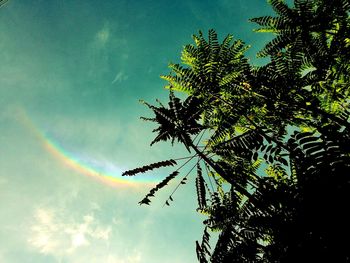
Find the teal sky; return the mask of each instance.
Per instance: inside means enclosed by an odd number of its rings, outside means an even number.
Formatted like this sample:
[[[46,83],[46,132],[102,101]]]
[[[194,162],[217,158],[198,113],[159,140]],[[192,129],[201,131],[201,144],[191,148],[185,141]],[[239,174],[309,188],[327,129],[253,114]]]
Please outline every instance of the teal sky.
[[[152,102],[157,98],[164,99],[168,96],[159,75],[168,73],[167,63],[179,61],[181,49],[185,44],[192,43],[191,35],[212,28],[216,29],[221,38],[230,33],[254,46],[248,53],[251,58],[269,37],[251,32],[255,25],[248,23],[248,18],[267,14],[271,11],[264,0],[139,1],[125,0],[94,1],[90,0],[63,1],[59,0],[10,0],[0,11],[0,238],[0,262],[5,263],[97,262],[120,263],[196,262],[195,241],[202,238],[202,217],[195,213],[196,203],[193,177],[175,193],[172,207],[161,207],[176,183],[160,191],[149,208],[137,204],[154,184],[162,180],[171,170],[154,172],[133,181],[131,186],[121,182],[113,186],[87,176],[85,172],[69,165],[68,158],[101,173],[106,173],[120,179],[121,171],[164,159],[187,156],[181,147],[170,148],[165,143],[150,147],[152,125],[142,122],[138,116],[150,114],[137,100],[141,99]],[[61,155],[46,146],[44,138],[48,139],[57,146]]]

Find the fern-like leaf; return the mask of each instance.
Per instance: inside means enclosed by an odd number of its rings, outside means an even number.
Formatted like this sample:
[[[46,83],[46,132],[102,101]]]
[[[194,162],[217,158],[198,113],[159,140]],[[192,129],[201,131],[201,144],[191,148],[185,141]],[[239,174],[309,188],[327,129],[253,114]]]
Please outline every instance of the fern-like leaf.
[[[167,160],[154,163],[137,168],[123,172],[122,175],[123,176],[133,176],[139,173],[144,173],[151,170],[161,168],[161,167],[172,166],[176,165],[177,163],[175,160],[171,159]]]
[[[202,170],[198,162],[197,166],[197,170],[196,185],[197,196],[199,209],[206,207],[206,193],[204,180],[202,174]]]
[[[147,205],[151,202],[149,198],[154,196],[155,193],[167,185],[170,181],[176,177],[179,173],[178,171],[175,171],[173,172],[165,178],[153,188],[149,191],[149,192],[139,203],[140,205],[144,204],[148,204]]]
[[[207,257],[210,257],[211,253],[210,252],[210,246],[209,242],[210,236],[207,230],[207,227],[205,227],[203,234],[202,241],[200,245],[198,241],[196,241],[196,248],[197,258],[200,263],[208,263]]]

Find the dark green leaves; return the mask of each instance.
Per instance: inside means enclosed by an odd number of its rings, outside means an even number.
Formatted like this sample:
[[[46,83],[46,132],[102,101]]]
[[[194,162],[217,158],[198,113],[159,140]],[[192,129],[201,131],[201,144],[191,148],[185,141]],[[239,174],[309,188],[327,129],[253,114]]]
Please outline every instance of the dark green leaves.
[[[180,99],[175,96],[171,89],[169,96],[169,102],[167,107],[162,104],[157,107],[149,104],[145,102],[143,102],[146,106],[152,110],[155,116],[154,118],[145,118],[146,120],[150,120],[158,124],[157,128],[152,131],[158,134],[151,143],[151,145],[160,141],[164,141],[171,140],[172,144],[176,140],[184,144],[189,151],[188,143],[191,135],[196,135],[203,129],[202,125],[198,122],[201,112],[201,108],[198,99],[191,99],[189,98],[182,102]]]
[[[218,144],[214,146],[214,151],[219,153],[222,154],[230,155],[234,154],[237,155],[243,155],[248,151],[250,151],[256,149],[260,147],[263,141],[263,138],[259,132],[255,130],[250,130],[243,134],[236,136],[235,137],[231,139]]]
[[[198,241],[196,241],[196,248],[197,258],[200,263],[208,263],[207,257],[210,256],[210,246],[209,242],[210,236],[207,230],[207,227],[205,227],[203,235],[201,244],[200,245]]]
[[[206,207],[206,193],[204,180],[202,175],[202,171],[200,166],[201,165],[197,164],[197,169],[196,186],[197,196],[199,209]]]
[[[139,203],[140,205],[145,204],[149,205],[151,201],[150,200],[149,198],[152,197],[154,197],[154,194],[162,188],[166,186],[170,181],[176,177],[179,173],[178,171],[174,171],[165,178],[153,188],[150,191]]]
[[[349,195],[350,153],[349,113],[350,89],[350,22],[350,4],[348,0],[327,1],[323,0],[296,0],[290,6],[284,0],[269,0],[276,16],[263,16],[250,20],[261,26],[257,31],[275,33],[274,37],[257,55],[270,59],[265,65],[258,67],[251,65],[243,53],[247,48],[241,40],[235,40],[229,34],[221,43],[215,30],[210,30],[206,38],[202,32],[193,36],[194,44],[186,45],[182,53],[182,64],[170,64],[171,74],[162,77],[170,90],[168,105],[155,106],[145,103],[154,113],[154,118],[145,118],[159,125],[153,130],[157,135],[151,144],[161,141],[181,142],[187,149],[194,149],[206,166],[212,191],[207,195],[208,188],[202,174],[202,168],[197,163],[196,191],[199,211],[207,216],[205,226],[220,233],[214,252],[210,251],[207,227],[204,233],[202,243],[195,242],[199,262],[345,262],[350,256],[348,250],[341,241],[340,232],[350,237],[349,218],[344,207],[348,206]],[[174,171],[147,194],[140,204],[150,204],[150,198],[176,176]],[[175,96],[174,91],[186,92],[188,97],[183,101]],[[131,174],[154,169],[150,167],[142,167],[141,171],[132,170]],[[186,183],[188,173],[177,185]],[[165,205],[173,201],[171,194]],[[204,130],[197,143],[196,136]]]
[[[175,160],[171,159],[170,160],[162,161],[154,163],[144,166],[123,172],[122,175],[123,176],[133,176],[139,173],[144,173],[151,170],[156,169],[163,167],[169,166],[173,166],[177,164]]]

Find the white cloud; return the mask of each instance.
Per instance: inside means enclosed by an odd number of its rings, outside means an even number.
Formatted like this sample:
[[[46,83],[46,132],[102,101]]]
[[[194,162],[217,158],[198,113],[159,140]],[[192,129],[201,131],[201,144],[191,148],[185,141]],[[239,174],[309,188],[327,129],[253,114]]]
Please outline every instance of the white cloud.
[[[36,208],[34,215],[34,223],[31,227],[30,238],[28,241],[31,247],[41,254],[53,256],[59,262],[68,262],[81,263],[85,262],[96,263],[102,262],[111,263],[141,263],[141,254],[138,250],[124,251],[121,248],[122,242],[118,246],[109,243],[112,232],[111,226],[106,226],[100,223],[94,214],[87,214],[79,218],[79,220],[75,220],[67,212],[63,213],[58,210],[54,210],[50,208]],[[112,252],[110,247],[114,247]]]
[[[100,211],[101,209],[100,205],[96,202],[91,202],[90,206],[92,211]]]
[[[128,263],[140,263],[141,261],[141,254],[139,252],[135,251],[132,254],[127,257],[125,261],[121,261],[123,262]]]
[[[40,253],[48,254],[54,251],[59,245],[57,235],[59,235],[59,231],[60,227],[57,223],[53,222],[53,216],[51,211],[47,210],[38,209],[36,212],[35,217],[38,223],[32,226],[31,229],[33,235],[31,239],[29,239],[29,243],[35,247],[39,249]]]
[[[96,34],[96,38],[97,42],[103,45],[107,43],[110,37],[110,30],[108,24],[106,23]]]
[[[119,83],[128,79],[128,75],[124,74],[126,73],[122,71],[119,71],[116,75],[113,81],[112,80],[112,84],[117,83]]]
[[[107,258],[106,262],[109,263],[141,263],[141,255],[138,251],[134,250],[126,259],[121,259],[113,255],[109,255]]]
[[[101,241],[108,241],[110,237],[112,230],[110,226],[105,226],[99,223],[95,218],[93,214],[84,215],[80,220],[75,220],[67,214],[51,209],[45,208],[38,208],[35,212],[34,217],[35,221],[31,228],[31,236],[28,240],[29,244],[43,254],[59,255],[63,256],[71,253],[80,247],[89,246],[92,242]]]

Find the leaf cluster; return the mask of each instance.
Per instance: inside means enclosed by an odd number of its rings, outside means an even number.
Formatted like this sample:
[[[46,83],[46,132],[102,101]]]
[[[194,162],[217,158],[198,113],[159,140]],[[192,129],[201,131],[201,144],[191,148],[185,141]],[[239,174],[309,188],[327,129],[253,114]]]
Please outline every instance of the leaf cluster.
[[[123,176],[133,176],[139,173],[144,173],[151,170],[161,168],[161,167],[172,166],[176,165],[177,163],[175,160],[171,159],[167,160],[154,163],[137,168],[123,172],[122,175]]]
[[[269,57],[269,62],[262,66],[251,65],[245,55],[247,48],[241,40],[235,40],[230,34],[220,42],[215,30],[209,30],[207,38],[201,32],[193,36],[194,44],[184,46],[181,58],[182,64],[170,64],[171,74],[162,77],[170,90],[168,106],[156,106],[145,103],[154,113],[155,118],[143,118],[154,122],[159,126],[153,131],[157,134],[152,144],[161,141],[176,140],[195,153],[197,172],[195,181],[199,212],[207,216],[202,243],[195,243],[199,262],[348,262],[350,257],[349,250],[341,237],[350,235],[349,216],[346,210],[350,196],[350,126],[349,119],[350,107],[350,39],[350,0],[294,0],[292,6],[281,0],[269,0],[276,16],[266,16],[250,19],[261,27],[255,31],[273,33],[275,37],[257,54],[261,57]],[[149,197],[177,175],[172,174],[153,189],[140,203],[149,204]],[[220,233],[215,247],[210,249],[208,229]],[[182,101],[174,95],[174,91],[185,92],[188,97]],[[195,137],[205,131],[206,138],[195,144]]]

